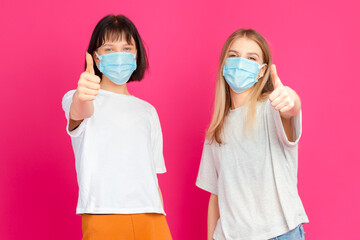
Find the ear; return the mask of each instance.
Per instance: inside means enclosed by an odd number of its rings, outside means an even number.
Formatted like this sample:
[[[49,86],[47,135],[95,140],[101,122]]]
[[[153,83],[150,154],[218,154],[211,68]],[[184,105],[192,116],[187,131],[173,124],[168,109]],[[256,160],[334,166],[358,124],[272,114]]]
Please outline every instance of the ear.
[[[95,50],[92,55],[94,60],[97,65],[99,65],[100,64],[100,60],[95,53]]]
[[[262,78],[264,75],[267,69],[267,65],[263,66],[260,70],[258,75],[258,79]]]

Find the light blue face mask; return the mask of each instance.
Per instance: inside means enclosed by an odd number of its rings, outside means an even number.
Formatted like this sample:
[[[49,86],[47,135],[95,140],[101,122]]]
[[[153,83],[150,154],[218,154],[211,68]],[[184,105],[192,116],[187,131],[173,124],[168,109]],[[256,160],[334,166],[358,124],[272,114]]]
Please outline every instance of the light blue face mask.
[[[234,92],[239,93],[243,92],[251,87],[258,81],[257,77],[261,68],[268,64],[259,65],[258,63],[241,57],[235,58],[228,58],[224,66],[223,71],[223,75],[226,81]]]
[[[112,81],[116,84],[121,85],[125,84],[129,79],[135,70],[137,66],[136,61],[136,55],[132,53],[122,52],[118,52],[101,55],[101,56],[95,51],[96,56],[100,59],[100,65],[97,64],[98,69],[106,76]]]

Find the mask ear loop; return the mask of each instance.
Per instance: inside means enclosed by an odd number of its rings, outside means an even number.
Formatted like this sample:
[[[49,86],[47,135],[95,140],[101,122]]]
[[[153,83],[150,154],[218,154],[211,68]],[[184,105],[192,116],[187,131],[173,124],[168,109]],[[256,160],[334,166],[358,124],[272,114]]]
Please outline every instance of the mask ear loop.
[[[267,66],[267,64],[261,64],[263,65],[259,66],[259,71],[265,66]],[[258,80],[263,77],[264,73],[263,75],[257,78],[257,80]]]
[[[98,60],[101,60],[101,56],[96,52],[98,51],[95,51],[96,56],[100,59]]]
[[[95,50],[95,55],[97,56],[100,61],[101,61],[101,57]],[[99,71],[101,72],[100,67],[100,65],[96,63],[96,65]]]

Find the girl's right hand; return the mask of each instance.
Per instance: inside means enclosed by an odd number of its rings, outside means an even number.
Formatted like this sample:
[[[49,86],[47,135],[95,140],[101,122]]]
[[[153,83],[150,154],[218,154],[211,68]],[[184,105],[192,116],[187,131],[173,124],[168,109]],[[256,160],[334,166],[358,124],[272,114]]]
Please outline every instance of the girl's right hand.
[[[100,78],[94,74],[93,61],[92,56],[88,53],[86,53],[86,70],[80,76],[78,83],[78,87],[73,96],[72,103],[70,107],[70,116],[69,131],[71,131],[77,127],[81,123],[83,119],[88,118],[92,116],[94,112],[94,106],[93,101],[98,94],[100,87]]]
[[[98,94],[98,92],[100,88],[100,78],[96,75],[95,74],[93,64],[93,60],[92,56],[88,53],[86,53],[86,64],[87,66],[85,72],[82,73],[78,82],[78,86],[76,92],[79,101],[84,102],[89,102],[93,101]]]

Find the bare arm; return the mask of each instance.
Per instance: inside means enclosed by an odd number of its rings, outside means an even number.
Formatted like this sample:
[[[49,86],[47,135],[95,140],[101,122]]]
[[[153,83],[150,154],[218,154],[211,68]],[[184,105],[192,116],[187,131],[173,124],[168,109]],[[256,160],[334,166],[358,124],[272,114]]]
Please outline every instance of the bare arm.
[[[291,96],[290,98],[293,99],[294,105],[289,111],[284,112],[280,112],[280,114],[284,130],[289,141],[295,141],[295,138],[292,123],[292,117],[293,117],[299,114],[301,109],[301,102],[299,97],[295,91],[290,88],[286,87],[288,89],[287,90]]]
[[[69,131],[75,130],[74,129],[78,126],[79,126],[83,119],[88,118],[92,116],[94,112],[94,108],[93,103],[92,101],[83,101],[79,99],[79,94],[78,89],[74,94],[73,96],[72,103],[70,107],[70,111],[69,116],[70,114]]]
[[[291,119],[287,118],[281,117],[282,124],[286,134],[288,140],[292,142],[296,139],[295,138],[294,134],[292,130],[293,129],[291,123]]]
[[[300,99],[298,95],[294,90],[289,87],[283,85],[279,77],[278,77],[275,65],[271,66],[271,73],[274,87],[274,91],[270,94],[269,98],[271,102],[271,104],[275,109],[275,110],[279,111],[284,129],[286,134],[289,141],[294,141],[293,126],[292,128],[291,122],[292,118],[300,113],[301,107],[301,103]]]
[[[207,233],[207,239],[209,240],[213,240],[213,236],[217,222],[220,217],[219,211],[218,200],[218,196],[214,194],[211,194],[209,201],[208,211],[207,228],[208,226]]]
[[[158,187],[158,190],[162,203],[164,209],[164,206],[162,194],[160,187]]]

